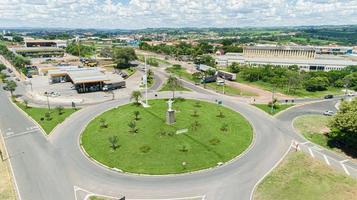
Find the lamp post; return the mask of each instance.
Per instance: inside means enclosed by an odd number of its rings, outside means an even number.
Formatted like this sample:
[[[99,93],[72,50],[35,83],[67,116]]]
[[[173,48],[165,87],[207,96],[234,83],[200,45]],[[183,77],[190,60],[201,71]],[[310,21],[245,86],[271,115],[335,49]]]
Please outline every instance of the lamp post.
[[[44,93],[47,98],[48,111],[49,110],[50,110],[49,96],[48,92],[47,91]]]
[[[271,108],[271,113],[275,112],[274,111],[274,100],[275,96],[274,95],[275,91],[275,87],[274,85],[272,91],[272,95]]]

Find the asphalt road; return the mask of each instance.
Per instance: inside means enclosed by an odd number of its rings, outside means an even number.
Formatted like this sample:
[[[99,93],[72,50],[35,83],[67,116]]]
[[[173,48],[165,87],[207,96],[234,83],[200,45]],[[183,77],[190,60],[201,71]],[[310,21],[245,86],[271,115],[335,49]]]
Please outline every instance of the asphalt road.
[[[0,128],[4,137],[22,200],[49,200],[63,200],[75,199],[75,188],[80,188],[94,193],[118,197],[125,196],[129,199],[138,199],[142,198],[149,199],[174,198],[197,196],[204,196],[208,199],[222,199],[226,200],[235,199],[249,199],[256,183],[275,166],[289,148],[292,139],[303,141],[294,131],[291,126],[291,120],[301,112],[319,112],[327,108],[331,109],[329,104],[325,103],[308,105],[290,110],[274,118],[259,109],[229,97],[218,95],[183,81],[185,85],[195,92],[176,94],[180,96],[214,102],[218,100],[223,101],[223,105],[241,113],[252,124],[255,134],[254,142],[249,150],[240,157],[219,167],[194,173],[174,176],[145,176],[125,174],[109,170],[95,163],[84,156],[80,149],[79,142],[81,131],[94,117],[109,109],[129,102],[129,97],[120,97],[120,99],[86,107],[75,113],[57,128],[50,137],[45,137],[32,121],[10,103],[4,91],[0,91]],[[158,93],[158,98],[171,97],[171,92]],[[155,98],[154,93],[150,93],[150,98]]]

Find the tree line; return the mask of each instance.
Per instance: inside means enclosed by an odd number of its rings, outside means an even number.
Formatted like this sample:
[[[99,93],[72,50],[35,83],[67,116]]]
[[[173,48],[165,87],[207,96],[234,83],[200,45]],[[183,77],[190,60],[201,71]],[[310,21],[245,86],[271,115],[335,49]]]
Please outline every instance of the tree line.
[[[20,55],[18,55],[11,51],[5,46],[7,45],[1,45],[0,43],[0,54],[4,56],[4,58],[8,60],[15,68],[21,71],[25,74],[26,74],[26,70],[25,66],[31,64],[30,60],[29,60],[24,57]]]
[[[326,90],[330,87],[342,88],[347,87],[356,91],[357,91],[357,66],[353,66],[347,67],[341,70],[321,71],[299,71],[298,67],[294,65],[287,67],[281,67],[277,66],[267,65],[261,67],[249,66],[242,66],[238,64],[234,63],[227,68],[233,73],[238,73],[243,80],[251,82],[255,82],[259,81],[270,84],[274,87],[285,89],[288,94],[294,94],[297,89],[304,89],[309,92],[322,91]]]

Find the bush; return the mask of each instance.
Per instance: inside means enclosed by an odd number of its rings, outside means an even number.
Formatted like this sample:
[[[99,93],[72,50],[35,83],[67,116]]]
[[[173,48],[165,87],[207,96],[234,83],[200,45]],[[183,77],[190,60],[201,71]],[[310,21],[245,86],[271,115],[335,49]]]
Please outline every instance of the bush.
[[[151,149],[151,147],[147,145],[144,145],[140,147],[139,150],[143,153],[148,153]]]
[[[216,145],[220,143],[220,140],[218,138],[214,138],[210,140],[209,139],[209,143],[212,145]]]

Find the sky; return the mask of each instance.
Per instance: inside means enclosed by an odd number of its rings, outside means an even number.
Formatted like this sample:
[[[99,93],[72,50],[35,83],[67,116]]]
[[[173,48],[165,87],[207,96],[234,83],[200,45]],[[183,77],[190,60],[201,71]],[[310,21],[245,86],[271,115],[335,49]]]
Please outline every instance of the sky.
[[[271,26],[328,25],[357,24],[357,0],[0,0],[0,27],[30,27],[53,28],[98,28],[121,29],[135,29],[148,28],[171,27],[175,28],[184,27],[235,27],[258,26],[266,27]]]

